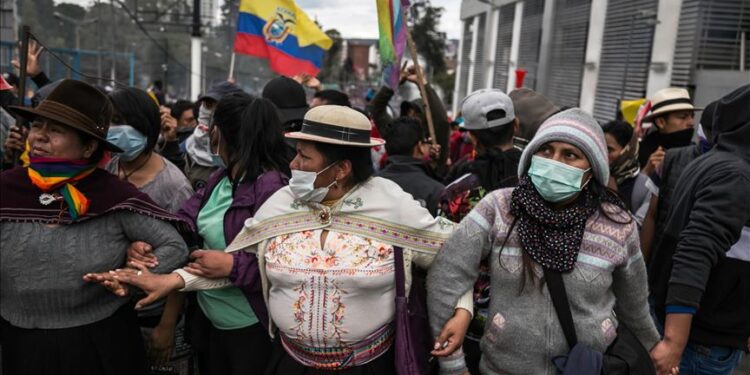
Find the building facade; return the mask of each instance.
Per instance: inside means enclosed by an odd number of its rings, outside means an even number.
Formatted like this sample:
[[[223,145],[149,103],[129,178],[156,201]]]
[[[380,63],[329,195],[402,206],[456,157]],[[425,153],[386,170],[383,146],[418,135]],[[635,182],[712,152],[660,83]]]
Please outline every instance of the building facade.
[[[545,94],[559,106],[578,106],[592,114],[600,121],[614,119],[620,99],[646,98],[662,88],[671,86],[684,87],[691,91],[697,105],[703,105],[744,83],[750,83],[750,0],[493,0],[463,0],[461,9],[462,33],[459,48],[459,63],[454,94],[454,112],[467,94],[477,89],[491,87],[509,91],[516,87],[516,70],[527,71],[522,85]]]

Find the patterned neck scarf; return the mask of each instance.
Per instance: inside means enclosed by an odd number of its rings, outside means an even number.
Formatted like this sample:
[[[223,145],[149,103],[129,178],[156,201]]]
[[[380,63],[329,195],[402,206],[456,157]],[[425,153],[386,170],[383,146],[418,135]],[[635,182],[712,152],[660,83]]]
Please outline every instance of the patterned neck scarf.
[[[86,213],[89,207],[89,200],[72,184],[83,179],[92,173],[96,169],[96,165],[87,160],[72,160],[55,158],[39,157],[29,157],[30,164],[27,169],[29,178],[33,184],[45,193],[56,190],[64,199],[68,206],[70,215],[73,220]],[[40,195],[40,203],[45,204],[51,203],[51,201],[43,202]]]
[[[553,208],[538,194],[527,174],[521,178],[518,185],[512,193],[511,202],[511,213],[516,217],[521,243],[524,251],[528,253],[531,258],[547,269],[563,272],[572,270],[576,262],[588,218],[592,215],[600,204],[590,188],[585,188],[574,202],[566,207],[559,209]],[[601,199],[623,208],[623,203],[615,196],[609,192]]]
[[[618,186],[628,179],[637,175],[640,171],[640,167],[638,159],[639,151],[639,146],[637,132],[634,131],[630,141],[623,149],[620,155],[613,163],[610,168],[610,173],[615,179],[616,183]]]

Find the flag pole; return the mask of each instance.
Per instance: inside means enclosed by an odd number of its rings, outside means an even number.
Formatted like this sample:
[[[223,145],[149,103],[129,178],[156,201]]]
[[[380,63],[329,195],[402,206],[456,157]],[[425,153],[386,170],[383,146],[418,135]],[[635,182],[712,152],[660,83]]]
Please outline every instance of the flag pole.
[[[405,27],[405,31],[409,50],[412,57],[417,75],[417,84],[419,88],[424,107],[428,128],[433,146],[437,144],[436,135],[434,128],[431,110],[430,111],[429,102],[425,85],[425,81],[423,72],[418,60],[418,57],[415,45],[408,27]]]
[[[236,53],[233,51],[231,55],[230,66],[229,65],[228,81],[232,81],[232,80],[234,77],[234,73],[235,63]]]

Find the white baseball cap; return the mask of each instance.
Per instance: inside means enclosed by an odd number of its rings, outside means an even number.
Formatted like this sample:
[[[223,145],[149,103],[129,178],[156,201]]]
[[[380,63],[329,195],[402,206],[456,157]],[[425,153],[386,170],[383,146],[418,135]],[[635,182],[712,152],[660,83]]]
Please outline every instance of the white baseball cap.
[[[515,116],[513,103],[510,97],[499,89],[481,89],[471,93],[462,100],[461,109],[464,121],[460,126],[465,129],[470,130],[481,130],[509,124],[514,120]],[[491,120],[487,120],[487,114],[496,110],[502,110],[505,114],[505,116]]]

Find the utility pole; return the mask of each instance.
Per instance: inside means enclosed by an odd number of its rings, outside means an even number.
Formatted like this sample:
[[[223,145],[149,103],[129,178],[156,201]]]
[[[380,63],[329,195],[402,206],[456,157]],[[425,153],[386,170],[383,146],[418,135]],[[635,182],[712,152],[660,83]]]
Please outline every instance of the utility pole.
[[[193,18],[191,38],[191,62],[190,71],[191,93],[191,100],[197,100],[200,94],[202,63],[201,59],[202,55],[201,20],[201,0],[193,0]]]
[[[116,79],[116,39],[115,34],[117,26],[116,17],[115,13],[114,0],[110,0],[111,20],[111,24],[110,28],[111,32],[111,54],[112,62],[110,74],[110,79],[114,82]]]
[[[80,27],[89,24],[98,22],[98,18],[91,19],[85,20],[78,20],[58,12],[54,12],[53,15],[57,18],[61,20],[65,21],[73,25],[74,29],[75,39],[75,49],[80,51]]]
[[[97,22],[97,27],[97,70],[98,84],[101,85],[102,83],[101,76],[102,78],[102,67],[101,48],[102,44],[101,27],[101,22]],[[97,19],[102,19],[101,8],[101,0],[96,0],[97,15]]]

